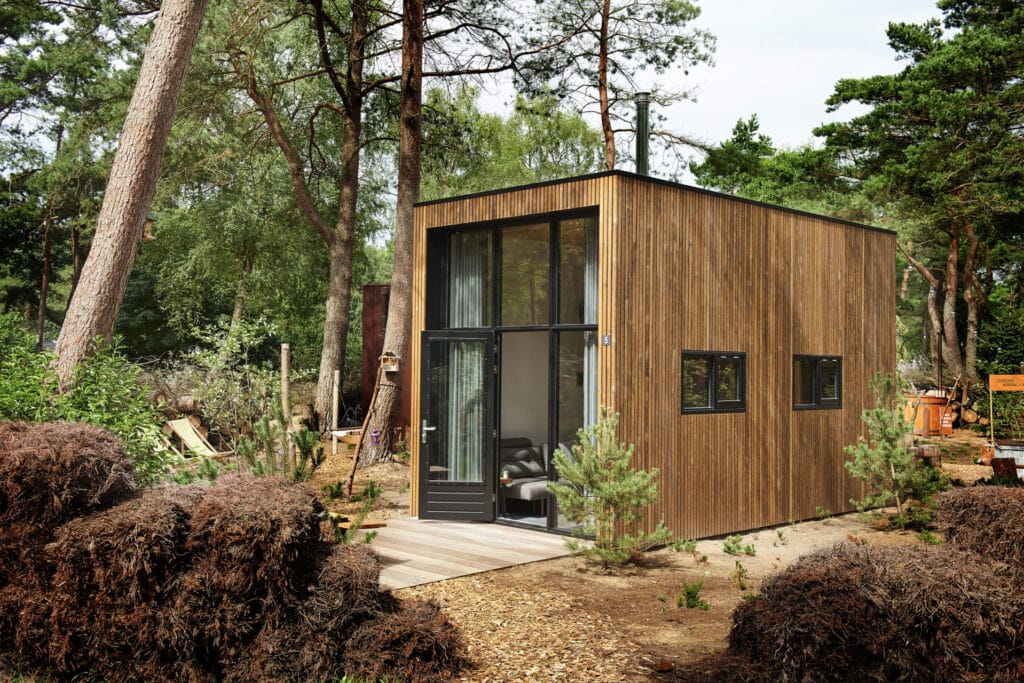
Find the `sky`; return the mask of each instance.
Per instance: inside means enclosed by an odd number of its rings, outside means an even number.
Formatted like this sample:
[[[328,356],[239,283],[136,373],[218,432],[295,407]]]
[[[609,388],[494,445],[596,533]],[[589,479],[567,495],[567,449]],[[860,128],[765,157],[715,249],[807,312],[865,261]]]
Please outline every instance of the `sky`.
[[[696,24],[718,37],[714,66],[693,69],[684,83],[698,86],[697,102],[679,103],[667,111],[667,125],[682,133],[714,143],[728,138],[737,120],[757,113],[762,132],[770,136],[777,147],[795,147],[815,140],[811,130],[825,121],[848,119],[860,112],[852,104],[830,115],[824,104],[838,79],[897,72],[904,67],[887,43],[885,31],[889,21],[918,23],[942,16],[933,0],[701,0],[702,13]]]

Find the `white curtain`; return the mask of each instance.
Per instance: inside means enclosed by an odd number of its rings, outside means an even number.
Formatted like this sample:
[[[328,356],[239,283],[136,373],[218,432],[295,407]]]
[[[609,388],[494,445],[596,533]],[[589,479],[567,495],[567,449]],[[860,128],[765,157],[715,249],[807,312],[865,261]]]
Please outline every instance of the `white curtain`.
[[[451,251],[449,281],[449,328],[481,327],[488,324],[489,299],[490,231],[453,234],[451,238]]]
[[[445,444],[448,467],[448,481],[482,481],[484,435],[483,431],[484,413],[483,395],[484,343],[477,341],[453,342],[449,345],[447,438]],[[483,327],[489,324],[489,308],[490,230],[452,234],[449,270],[449,328]]]
[[[449,347],[449,352],[447,442],[448,481],[482,482],[484,428],[484,343],[479,341],[452,341]]]
[[[584,323],[596,324],[598,320],[598,243],[596,218],[587,218],[585,224],[585,261],[584,284]],[[584,427],[596,424],[598,414],[597,395],[598,376],[597,371],[597,332],[587,332],[584,336],[584,374],[583,378],[584,396]]]

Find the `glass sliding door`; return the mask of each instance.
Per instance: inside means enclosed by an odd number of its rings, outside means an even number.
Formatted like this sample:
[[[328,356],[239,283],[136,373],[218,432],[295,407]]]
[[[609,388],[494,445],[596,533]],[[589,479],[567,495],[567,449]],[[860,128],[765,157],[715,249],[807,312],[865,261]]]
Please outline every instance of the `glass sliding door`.
[[[520,326],[547,325],[549,321],[550,263],[550,236],[551,228],[549,222],[501,229],[500,286],[501,326]]]
[[[449,305],[448,328],[474,328],[489,327],[492,323],[492,276],[492,230],[479,230],[474,232],[454,233],[450,237],[448,296]]]
[[[558,323],[563,325],[572,324],[597,324],[597,248],[596,219],[589,217],[559,221],[559,255],[558,264],[559,300]]]
[[[571,450],[580,428],[595,423],[597,414],[598,226],[597,215],[562,215],[500,224],[461,226],[427,233],[426,321],[435,331],[424,332],[421,402],[420,515],[427,518],[487,519],[489,515],[505,522],[569,531],[573,525],[560,516],[546,486],[557,477],[552,458],[557,449]]]
[[[547,330],[506,332],[500,333],[500,437],[498,445],[499,461],[498,518],[546,528],[548,495],[547,488],[550,454],[548,434],[549,426],[549,346],[550,334]]]
[[[420,478],[422,489],[419,514],[423,518],[488,520],[493,518],[494,500],[491,467],[493,452],[491,395],[493,346],[491,332],[425,332],[423,343],[423,369]]]
[[[597,416],[597,331],[563,331],[558,333],[559,347],[557,363],[558,389],[557,436],[556,448],[572,457],[574,445],[579,443],[578,431],[582,428],[595,424]],[[561,515],[556,508],[553,518],[555,528],[571,531],[576,525]]]

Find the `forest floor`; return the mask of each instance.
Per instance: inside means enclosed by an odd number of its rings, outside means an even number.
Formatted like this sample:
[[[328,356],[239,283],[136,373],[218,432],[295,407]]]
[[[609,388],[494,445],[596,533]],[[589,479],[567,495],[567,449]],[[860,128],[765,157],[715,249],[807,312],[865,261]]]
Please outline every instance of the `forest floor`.
[[[726,647],[733,609],[765,579],[809,552],[846,540],[879,545],[922,544],[912,531],[877,531],[868,518],[854,513],[743,533],[741,545],[753,545],[754,555],[730,555],[723,551],[723,538],[702,539],[693,553],[665,549],[646,554],[641,565],[607,571],[573,556],[545,561],[398,590],[396,596],[435,600],[461,629],[467,649],[477,665],[459,677],[464,681],[654,681],[667,679],[688,662]],[[386,490],[368,519],[382,520],[407,515],[409,468],[399,462],[357,471],[355,490],[360,492],[372,478]],[[971,464],[981,438],[968,433],[960,433],[943,441],[943,469],[966,484],[991,474],[991,468]],[[347,479],[351,459],[344,448],[316,473],[315,484]],[[700,597],[709,604],[706,610],[676,606],[684,584],[701,582]],[[328,506],[344,513],[354,512],[358,504],[332,505]]]

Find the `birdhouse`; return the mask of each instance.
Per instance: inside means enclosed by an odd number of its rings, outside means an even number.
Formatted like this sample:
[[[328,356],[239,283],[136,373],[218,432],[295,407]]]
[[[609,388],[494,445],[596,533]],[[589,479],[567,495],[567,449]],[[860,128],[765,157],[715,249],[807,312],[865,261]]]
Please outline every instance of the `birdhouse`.
[[[392,352],[386,352],[380,356],[380,361],[383,372],[388,373],[395,373],[399,372],[401,358]]]

